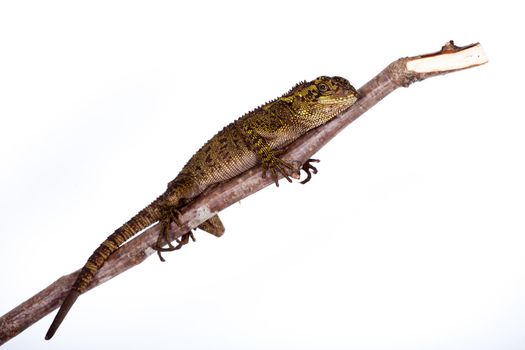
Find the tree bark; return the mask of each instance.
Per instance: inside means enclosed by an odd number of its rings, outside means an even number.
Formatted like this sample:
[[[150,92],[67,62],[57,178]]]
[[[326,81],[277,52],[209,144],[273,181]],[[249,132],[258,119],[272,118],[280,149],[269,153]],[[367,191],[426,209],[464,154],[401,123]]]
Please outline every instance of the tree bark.
[[[283,156],[285,160],[303,163],[348,125],[398,87],[407,87],[414,82],[435,76],[473,67],[486,63],[487,59],[480,44],[474,44],[459,48],[451,41],[444,45],[440,51],[434,53],[398,59],[390,64],[386,68],[358,90],[359,99],[353,106],[328,123],[307,133],[290,145]],[[204,193],[182,209],[182,226],[172,225],[171,237],[173,240],[227,207],[273,183],[271,177],[263,178],[260,167],[255,167],[235,178],[221,184]],[[0,318],[0,346],[20,333],[28,327],[60,306],[80,270],[59,278],[59,279]],[[156,243],[160,228],[158,224],[141,233],[118,249],[108,260],[96,276],[88,290],[101,284],[143,261],[156,251],[152,248]]]

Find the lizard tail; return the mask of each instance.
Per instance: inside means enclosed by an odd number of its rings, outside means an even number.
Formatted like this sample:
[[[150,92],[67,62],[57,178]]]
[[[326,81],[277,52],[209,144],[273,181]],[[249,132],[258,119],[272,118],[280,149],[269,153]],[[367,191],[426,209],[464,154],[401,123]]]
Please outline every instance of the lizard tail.
[[[161,219],[160,204],[163,199],[161,196],[120,227],[103,242],[93,253],[89,258],[79,273],[77,278],[63,302],[48,331],[45,337],[46,340],[51,339],[78,297],[88,288],[96,274],[104,264],[110,255],[115,251],[126,241],[139,232]]]

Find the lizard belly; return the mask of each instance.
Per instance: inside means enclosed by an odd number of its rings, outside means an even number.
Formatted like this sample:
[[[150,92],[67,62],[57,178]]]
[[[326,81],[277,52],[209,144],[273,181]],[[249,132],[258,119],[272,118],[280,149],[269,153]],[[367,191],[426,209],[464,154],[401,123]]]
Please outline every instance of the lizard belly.
[[[249,149],[236,129],[230,124],[211,139],[191,158],[182,170],[178,177],[191,177],[199,187],[203,191],[210,186],[230,179],[257,165],[259,162],[255,153]]]

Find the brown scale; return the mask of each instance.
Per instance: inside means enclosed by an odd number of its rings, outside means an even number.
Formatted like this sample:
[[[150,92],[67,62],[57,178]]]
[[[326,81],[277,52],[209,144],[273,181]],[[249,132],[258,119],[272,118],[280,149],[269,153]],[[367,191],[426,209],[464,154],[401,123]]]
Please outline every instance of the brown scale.
[[[167,249],[160,246],[163,240],[168,241],[169,228],[172,222],[179,224],[180,208],[210,187],[234,177],[259,164],[263,167],[263,177],[269,172],[277,186],[279,173],[291,182],[290,177],[297,167],[280,159],[285,147],[309,130],[325,123],[350,106],[357,100],[357,92],[346,79],[339,77],[331,77],[321,76],[310,82],[301,82],[284,95],[246,114],[221,130],[194,154],[175,179],[169,183],[166,192],[141,211],[107,238],[92,254],[82,269],[61,306],[46,335],[46,339],[50,339],[54,334],[78,296],[88,288],[96,274],[111,254],[130,238],[154,223],[161,222],[164,228],[157,243],[157,250],[162,261],[161,251],[170,251],[179,249],[193,237],[191,231],[183,235],[175,247],[169,243]],[[224,233],[224,227],[219,217],[215,215],[197,227],[218,237]],[[310,160],[301,167],[307,174],[307,178],[301,183],[306,183],[318,170],[310,164],[316,160]]]

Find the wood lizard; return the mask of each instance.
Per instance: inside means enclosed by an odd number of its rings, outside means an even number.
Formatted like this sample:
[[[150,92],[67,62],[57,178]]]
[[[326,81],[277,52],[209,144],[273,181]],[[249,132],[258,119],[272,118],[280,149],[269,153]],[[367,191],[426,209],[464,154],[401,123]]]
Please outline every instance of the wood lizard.
[[[269,173],[278,187],[279,174],[291,182],[291,177],[299,171],[298,167],[279,158],[286,146],[308,131],[323,124],[332,119],[355,103],[358,97],[356,89],[345,78],[321,76],[309,82],[303,81],[282,96],[259,107],[236,120],[221,130],[194,154],[174,180],[169,183],[165,192],[115,231],[94,251],[85,264],[63,302],[46,335],[46,340],[51,338],[80,294],[87,289],[97,272],[113,252],[126,241],[155,222],[163,223],[163,232],[158,236],[157,249],[162,260],[161,251],[170,251],[178,249],[193,237],[190,231],[183,236],[176,247],[168,243],[168,248],[162,248],[160,243],[164,238],[168,242],[169,228],[172,222],[179,223],[180,209],[194,198],[210,187],[234,177],[257,165],[262,165],[263,177]],[[197,227],[218,236],[222,235],[224,227],[217,214]],[[309,160],[301,166],[308,176],[303,183],[308,181],[315,170]]]

